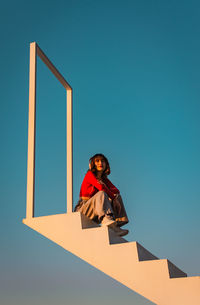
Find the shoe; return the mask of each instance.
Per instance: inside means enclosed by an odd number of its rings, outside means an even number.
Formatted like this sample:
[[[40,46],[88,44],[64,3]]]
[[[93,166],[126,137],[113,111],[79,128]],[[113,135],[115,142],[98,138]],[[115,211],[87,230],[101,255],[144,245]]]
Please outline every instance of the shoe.
[[[123,229],[119,228],[121,227],[116,226],[114,227],[113,228],[114,232],[119,236],[122,236],[120,237],[127,235],[129,232],[129,230]]]
[[[109,218],[105,216],[102,221],[101,224],[103,226],[107,226],[111,228],[114,228],[116,225],[116,221],[113,219]]]

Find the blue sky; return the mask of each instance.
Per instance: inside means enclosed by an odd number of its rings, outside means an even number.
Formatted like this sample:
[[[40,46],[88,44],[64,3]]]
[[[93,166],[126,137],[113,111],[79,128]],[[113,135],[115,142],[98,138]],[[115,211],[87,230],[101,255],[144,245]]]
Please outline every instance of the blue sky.
[[[1,152],[1,198],[1,252],[0,295],[2,305],[47,304],[94,304],[99,305],[103,302],[117,305],[123,303],[141,305],[151,303],[24,226],[21,222],[25,215],[28,119],[29,43],[35,40],[73,87],[74,105],[74,204],[77,200],[80,186],[88,165],[88,158],[97,152],[102,152],[108,157],[111,167],[110,179],[120,189],[129,217],[129,240],[136,240],[160,258],[168,258],[189,275],[200,275],[199,257],[200,253],[199,231],[200,197],[200,120],[200,57],[200,5],[198,1],[146,1],[36,1],[2,2],[0,14],[1,50],[1,87],[0,94],[1,116],[0,125],[2,141]],[[36,179],[36,216],[64,212],[66,196],[65,157],[65,114],[66,110],[64,89],[38,58],[37,99]]]

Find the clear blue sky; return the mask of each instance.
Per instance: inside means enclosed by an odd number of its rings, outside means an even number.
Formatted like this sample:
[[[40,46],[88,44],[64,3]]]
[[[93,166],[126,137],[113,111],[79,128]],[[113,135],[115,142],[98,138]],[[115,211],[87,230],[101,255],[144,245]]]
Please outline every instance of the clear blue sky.
[[[74,91],[74,203],[78,198],[80,185],[88,166],[88,158],[96,152],[103,152],[110,161],[112,173],[109,178],[121,191],[130,220],[128,227],[130,231],[129,240],[136,240],[160,258],[168,258],[189,275],[200,275],[200,220],[200,65],[200,1],[143,0],[137,1],[23,1],[2,2],[0,14],[1,54],[0,60],[1,74],[0,106],[1,152],[0,198],[1,202],[0,305],[57,305],[75,304],[90,305],[111,304],[142,305],[151,303],[26,227],[21,222],[25,215],[28,113],[29,42],[36,41],[72,86]],[[65,212],[65,165],[65,93],[62,87],[38,59],[36,166],[36,216]]]

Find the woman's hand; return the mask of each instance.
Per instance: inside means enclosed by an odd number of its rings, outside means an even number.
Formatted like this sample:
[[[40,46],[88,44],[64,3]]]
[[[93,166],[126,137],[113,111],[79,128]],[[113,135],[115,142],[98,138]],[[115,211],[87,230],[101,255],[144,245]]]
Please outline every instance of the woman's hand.
[[[120,214],[121,210],[121,205],[118,199],[118,196],[116,196],[113,200],[113,206],[114,212],[116,212],[118,216]]]

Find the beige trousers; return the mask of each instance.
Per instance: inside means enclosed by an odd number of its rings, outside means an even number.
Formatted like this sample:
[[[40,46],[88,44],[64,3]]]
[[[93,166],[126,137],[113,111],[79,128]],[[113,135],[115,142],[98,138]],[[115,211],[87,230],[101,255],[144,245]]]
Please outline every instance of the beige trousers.
[[[107,194],[103,191],[98,191],[94,196],[87,200],[80,200],[75,209],[75,211],[78,211],[82,213],[91,219],[96,220],[99,222],[101,222],[102,218],[105,216],[111,217],[114,213],[112,208],[111,203]]]
[[[122,195],[118,195],[118,201],[120,202],[121,208],[120,214],[119,214],[113,209],[112,205],[112,201],[104,191],[98,191],[95,195],[88,200],[82,200],[81,198],[75,208],[75,211],[79,211],[85,215],[89,218],[98,222],[101,222],[104,216],[111,218],[113,217],[116,221],[118,226],[122,226],[128,223],[128,219],[124,206],[121,196]]]

